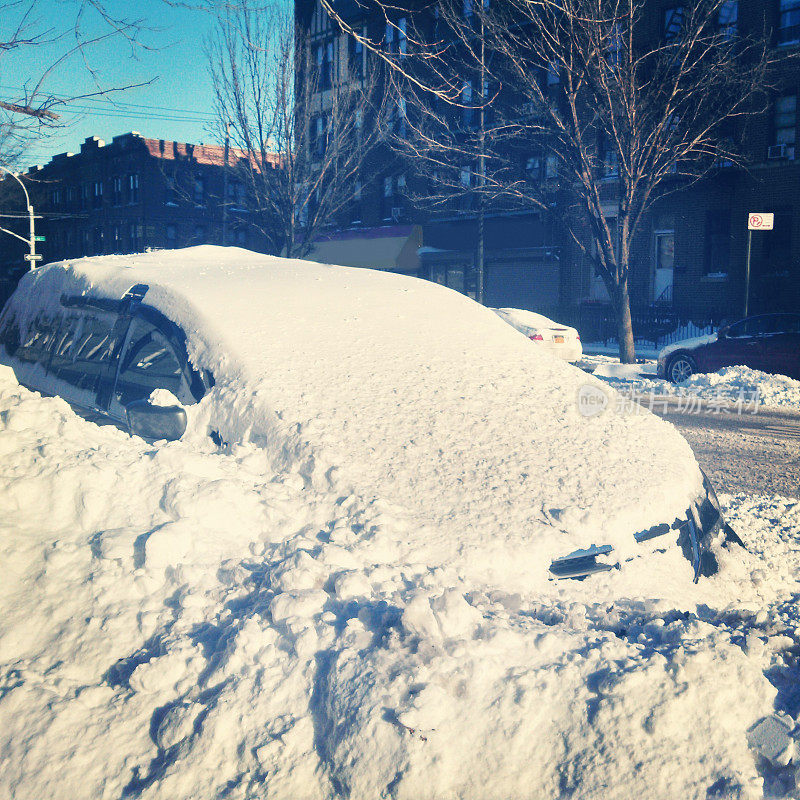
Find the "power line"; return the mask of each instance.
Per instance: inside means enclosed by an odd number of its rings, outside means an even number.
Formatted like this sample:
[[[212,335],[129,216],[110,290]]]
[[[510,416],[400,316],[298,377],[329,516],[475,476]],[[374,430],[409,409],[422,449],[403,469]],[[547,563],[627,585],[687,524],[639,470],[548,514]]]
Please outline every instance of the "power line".
[[[155,112],[171,112],[170,116],[188,115],[188,117],[204,117],[210,119],[215,119],[216,115],[212,113],[190,109],[165,106],[132,103],[124,101],[111,101],[98,97],[92,97],[76,98],[76,102],[68,99],[59,99],[56,95],[59,104],[68,107],[86,107],[76,105],[77,101],[83,104],[97,104],[98,110],[91,109],[92,113],[106,112],[111,113],[124,113],[129,110],[138,114],[140,109]],[[8,85],[0,85],[0,89],[24,95],[24,90]]]

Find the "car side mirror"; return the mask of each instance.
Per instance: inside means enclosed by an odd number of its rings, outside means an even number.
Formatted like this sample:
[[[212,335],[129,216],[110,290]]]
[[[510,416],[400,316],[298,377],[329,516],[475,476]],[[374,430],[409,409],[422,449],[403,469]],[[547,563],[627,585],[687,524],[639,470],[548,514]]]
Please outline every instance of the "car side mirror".
[[[730,327],[727,325],[722,327],[718,330],[717,335],[718,340],[722,340],[727,338]]]
[[[180,439],[187,427],[187,416],[185,410],[180,406],[162,406],[154,405],[147,399],[141,399],[131,402],[126,408],[126,414],[130,433],[148,440],[165,440],[172,441]]]

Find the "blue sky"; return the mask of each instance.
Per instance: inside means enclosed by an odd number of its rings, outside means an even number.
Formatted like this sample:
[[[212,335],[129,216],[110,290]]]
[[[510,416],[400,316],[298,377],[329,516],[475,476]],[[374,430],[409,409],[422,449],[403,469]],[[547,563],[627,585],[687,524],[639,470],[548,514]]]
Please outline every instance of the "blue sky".
[[[212,19],[204,12],[185,8],[171,8],[160,0],[110,0],[106,6],[120,16],[143,18],[147,27],[141,38],[147,48],[136,48],[133,53],[129,44],[120,38],[90,48],[85,55],[88,66],[77,56],[54,69],[45,82],[46,89],[60,96],[71,96],[96,90],[98,84],[105,88],[152,81],[149,85],[113,94],[109,98],[78,101],[66,108],[58,109],[65,125],[33,143],[22,166],[46,162],[54,154],[66,151],[76,152],[84,138],[95,135],[109,142],[115,135],[135,130],[149,137],[211,143],[218,139],[213,130],[213,94],[208,75],[203,43],[212,26]],[[3,57],[0,74],[0,99],[18,100],[19,87],[40,75],[66,47],[66,41],[46,47],[16,51]],[[48,26],[66,22],[73,0],[41,0],[39,26]],[[87,30],[101,30],[98,21],[87,20]],[[8,25],[0,21],[0,31]]]

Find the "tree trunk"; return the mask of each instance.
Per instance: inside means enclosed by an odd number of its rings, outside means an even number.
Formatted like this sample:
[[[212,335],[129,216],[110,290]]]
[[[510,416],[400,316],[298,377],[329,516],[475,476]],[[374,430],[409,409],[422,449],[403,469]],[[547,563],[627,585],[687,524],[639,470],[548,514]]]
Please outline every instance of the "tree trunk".
[[[636,362],[633,333],[627,278],[624,278],[615,289],[614,304],[616,314],[620,360],[624,364],[632,364]]]

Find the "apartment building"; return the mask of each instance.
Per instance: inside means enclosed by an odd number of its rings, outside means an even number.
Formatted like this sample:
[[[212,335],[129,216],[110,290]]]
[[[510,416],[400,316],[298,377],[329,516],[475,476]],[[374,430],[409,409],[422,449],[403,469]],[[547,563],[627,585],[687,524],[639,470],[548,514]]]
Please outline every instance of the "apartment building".
[[[722,162],[701,181],[684,188],[679,185],[650,210],[633,248],[630,294],[634,312],[659,314],[697,321],[731,319],[743,312],[748,212],[774,212],[775,230],[752,234],[750,312],[800,309],[800,164],[796,158],[800,64],[788,57],[771,78],[776,87],[766,108],[739,131],[748,162],[746,170]],[[394,237],[396,253],[403,253],[402,271],[412,272],[472,295],[476,292],[478,240],[477,212],[468,206],[432,213],[407,202],[409,165],[387,151],[385,157],[365,166],[364,174],[354,187],[354,202],[349,218],[340,220],[328,241],[335,239],[338,261],[346,260],[348,240],[362,261],[370,249],[361,243]],[[487,205],[484,211],[485,303],[549,310],[573,319],[605,313],[610,303],[601,278],[553,216]],[[800,4],[795,0],[729,0],[722,9],[720,23],[730,35],[769,32],[775,55],[796,56],[800,43]],[[368,55],[356,40],[339,30],[316,0],[295,0],[297,24],[310,35],[316,64],[333,80],[341,63],[365,64]],[[334,7],[350,26],[402,57],[414,14],[427,13],[419,3],[392,4],[390,21],[382,8],[341,0]],[[672,35],[683,19],[683,7],[675,0],[651,0],[643,34],[657,40]],[[615,225],[617,210],[615,171],[611,164],[604,178],[608,223]],[[326,260],[333,246],[320,242],[320,260]],[[410,255],[406,235],[417,241],[416,260]],[[545,180],[546,164],[534,164]],[[392,269],[391,258],[376,266]]]
[[[29,169],[21,178],[28,190],[37,215],[36,230],[45,240],[36,246],[45,262],[90,255],[139,252],[147,249],[184,247],[199,244],[228,244],[264,252],[276,251],[280,246],[265,233],[264,221],[254,217],[240,170],[233,169],[243,155],[232,149],[216,146],[146,138],[134,132],[117,136],[108,144],[94,136],[86,139],[78,152],[55,155],[46,165]],[[7,235],[0,237],[0,265],[6,292],[25,268],[23,258],[27,245]],[[25,211],[21,189],[10,178],[3,182],[4,206],[17,213]],[[11,221],[17,231],[27,236],[27,221],[20,219]]]

